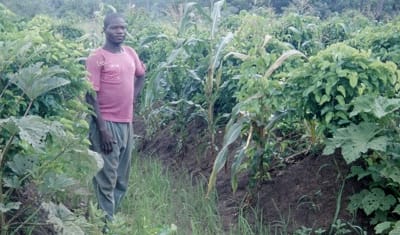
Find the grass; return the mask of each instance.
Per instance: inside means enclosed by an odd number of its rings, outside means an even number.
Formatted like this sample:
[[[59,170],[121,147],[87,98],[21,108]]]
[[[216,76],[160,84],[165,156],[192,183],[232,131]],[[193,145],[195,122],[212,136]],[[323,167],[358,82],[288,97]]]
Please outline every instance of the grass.
[[[206,179],[201,180],[196,180],[184,173],[174,172],[162,166],[161,162],[153,158],[143,158],[134,156],[132,164],[130,183],[127,195],[123,201],[119,213],[116,215],[114,223],[110,226],[111,234],[148,235],[241,235],[269,234],[265,230],[261,229],[262,225],[253,226],[246,219],[242,210],[239,210],[238,223],[229,231],[224,231],[221,219],[218,213],[217,206],[217,195],[211,195],[208,199],[205,197]],[[256,226],[258,231],[253,231]]]
[[[291,220],[290,212],[286,218],[280,213],[280,220],[269,222],[262,217],[262,212],[256,209],[248,207],[245,203],[237,209],[237,221],[229,230],[223,229],[222,220],[218,212],[217,197],[215,193],[206,198],[207,179],[194,179],[184,172],[176,172],[164,167],[160,161],[155,158],[146,158],[134,156],[132,164],[131,175],[128,192],[114,221],[109,227],[112,235],[286,235],[290,234],[287,229]],[[319,231],[311,228],[301,227],[293,234],[310,234]],[[346,224],[342,223],[340,228],[336,228],[331,234],[339,235],[346,234],[341,232]],[[97,225],[102,224],[98,219],[103,215],[97,215]],[[280,211],[275,203],[276,210]],[[102,228],[97,227],[98,231]]]

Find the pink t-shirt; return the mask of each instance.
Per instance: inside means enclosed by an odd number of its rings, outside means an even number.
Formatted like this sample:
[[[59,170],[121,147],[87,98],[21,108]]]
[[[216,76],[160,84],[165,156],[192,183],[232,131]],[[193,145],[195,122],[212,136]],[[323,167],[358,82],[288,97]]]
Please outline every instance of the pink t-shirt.
[[[120,53],[112,53],[101,48],[96,49],[87,59],[86,64],[86,68],[88,72],[88,78],[97,94],[97,98],[101,114],[104,120],[115,122],[127,123],[132,122],[133,114],[134,82],[134,78],[145,75],[145,69],[136,52],[131,48],[127,46],[123,46],[123,51]]]

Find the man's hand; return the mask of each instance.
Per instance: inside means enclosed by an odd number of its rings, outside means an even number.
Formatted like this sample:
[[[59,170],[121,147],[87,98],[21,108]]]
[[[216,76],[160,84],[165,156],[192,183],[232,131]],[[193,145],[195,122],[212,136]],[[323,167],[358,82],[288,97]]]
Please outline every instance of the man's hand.
[[[113,144],[116,144],[116,140],[113,138],[112,134],[111,134],[106,130],[100,130],[101,150],[106,154],[108,154],[112,152],[113,150]]]

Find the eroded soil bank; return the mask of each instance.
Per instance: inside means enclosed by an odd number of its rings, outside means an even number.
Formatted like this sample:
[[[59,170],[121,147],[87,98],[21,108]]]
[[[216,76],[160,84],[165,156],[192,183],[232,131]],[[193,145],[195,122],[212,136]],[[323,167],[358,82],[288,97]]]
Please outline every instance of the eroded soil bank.
[[[263,218],[273,231],[284,231],[290,234],[302,226],[316,229],[321,228],[328,230],[335,218],[358,225],[362,220],[351,216],[346,209],[349,196],[359,188],[359,183],[353,180],[344,180],[349,170],[347,166],[340,155],[325,156],[308,153],[299,155],[287,162],[284,167],[270,169],[271,179],[260,183],[256,187],[250,188],[248,176],[244,173],[240,178],[237,192],[232,192],[230,180],[230,170],[222,171],[218,176],[216,187],[218,194],[220,214],[224,225],[227,229],[235,224],[240,208],[248,209],[255,208],[259,213],[257,219]],[[160,132],[155,135],[150,139],[146,138],[144,122],[138,119],[135,124],[135,133],[141,137],[138,146],[141,154],[157,157],[167,166],[171,169],[183,169],[193,176],[207,179],[211,172],[213,160],[206,149],[208,140],[205,134],[205,124],[200,122],[190,124],[187,130],[189,134],[184,145],[180,147],[180,152],[176,148],[180,145],[178,137],[173,135],[172,126],[167,126]],[[223,133],[219,133],[217,139],[221,142]],[[250,222],[256,218],[250,216]]]

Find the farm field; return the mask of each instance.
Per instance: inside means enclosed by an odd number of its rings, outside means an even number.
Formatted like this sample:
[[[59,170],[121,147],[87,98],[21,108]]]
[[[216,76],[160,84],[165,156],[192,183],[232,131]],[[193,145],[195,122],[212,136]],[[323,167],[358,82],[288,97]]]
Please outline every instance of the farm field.
[[[120,12],[127,22],[125,44],[135,49],[147,67],[144,88],[135,104],[133,158],[128,192],[113,222],[107,224],[108,234],[173,235],[234,235],[381,234],[400,235],[400,34],[400,3],[395,0],[330,1],[320,0],[254,1],[144,1],[70,0],[0,1],[0,235],[49,234],[103,234],[105,214],[98,207],[92,184],[93,177],[104,165],[100,154],[90,150],[89,119],[94,112],[85,97],[94,92],[86,77],[85,62],[90,52],[104,44],[103,19],[110,12]]]

